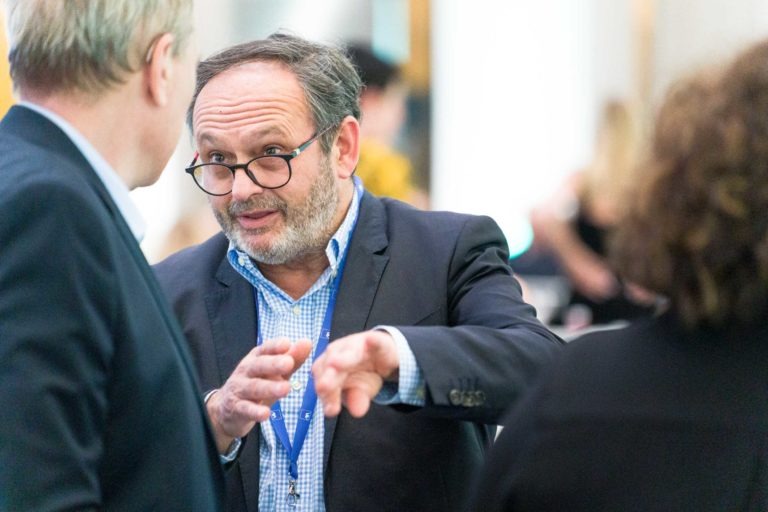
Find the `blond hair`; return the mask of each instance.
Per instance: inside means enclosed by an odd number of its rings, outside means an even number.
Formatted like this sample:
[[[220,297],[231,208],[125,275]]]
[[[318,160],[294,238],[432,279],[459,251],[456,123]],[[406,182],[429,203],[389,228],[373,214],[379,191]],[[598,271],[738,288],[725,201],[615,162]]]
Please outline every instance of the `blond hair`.
[[[629,106],[624,101],[612,100],[603,105],[598,131],[593,162],[586,170],[580,194],[582,200],[590,211],[609,209],[613,221],[621,216],[628,192],[633,183],[640,138],[640,130]]]
[[[11,75],[16,87],[44,93],[59,91],[78,91],[96,94],[124,81],[127,75],[140,69],[154,40],[163,33],[172,33],[175,39],[174,51],[177,55],[184,47],[192,29],[193,7],[192,0],[5,0],[6,14],[10,52],[9,56]]]

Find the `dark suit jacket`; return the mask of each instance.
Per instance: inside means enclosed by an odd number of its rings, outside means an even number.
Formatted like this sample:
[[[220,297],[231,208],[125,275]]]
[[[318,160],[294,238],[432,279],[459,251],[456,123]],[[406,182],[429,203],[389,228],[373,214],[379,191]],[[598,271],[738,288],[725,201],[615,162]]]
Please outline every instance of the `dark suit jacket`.
[[[380,325],[398,326],[407,339],[426,378],[427,404],[423,409],[376,406],[362,419],[353,419],[344,412],[336,419],[325,419],[325,492],[328,511],[460,511],[468,494],[471,475],[480,468],[493,429],[480,424],[498,422],[500,413],[517,399],[542,363],[559,347],[559,340],[536,320],[534,310],[521,300],[520,289],[508,266],[506,245],[496,224],[488,218],[445,213],[422,212],[391,200],[381,200],[367,194],[362,199],[360,215],[350,248],[333,320],[331,340]],[[221,233],[201,245],[178,253],[155,268],[188,337],[204,390],[219,387],[256,342],[255,304],[250,284],[232,269],[225,257],[228,242]],[[229,511],[256,512],[258,502],[259,468],[259,428],[250,432],[237,466],[228,476]]]
[[[132,511],[214,511],[224,500],[220,465],[197,389],[195,371],[177,323],[130,230],[96,174],[68,137],[44,117],[24,107],[13,107],[0,126],[0,363],[0,510],[19,511],[85,510]]]
[[[670,314],[659,319],[643,321],[624,330],[595,333],[571,343],[552,367],[541,373],[541,384],[511,415],[489,457],[474,510],[485,512],[508,511],[692,511],[768,511],[768,330],[763,326],[684,332]]]

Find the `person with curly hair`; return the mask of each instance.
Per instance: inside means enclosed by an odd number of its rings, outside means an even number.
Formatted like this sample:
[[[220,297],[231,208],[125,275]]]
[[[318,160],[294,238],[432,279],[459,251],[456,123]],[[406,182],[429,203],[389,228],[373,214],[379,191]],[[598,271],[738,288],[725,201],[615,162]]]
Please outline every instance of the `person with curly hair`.
[[[705,71],[672,88],[658,116],[650,154],[637,178],[636,193],[612,243],[612,259],[623,277],[667,297],[667,309],[659,316],[637,322],[624,329],[589,334],[571,343],[542,375],[535,390],[513,410],[482,474],[474,509],[489,512],[504,510],[584,510],[768,511],[768,376],[768,328],[763,320],[768,316],[768,40],[749,48],[726,67]]]

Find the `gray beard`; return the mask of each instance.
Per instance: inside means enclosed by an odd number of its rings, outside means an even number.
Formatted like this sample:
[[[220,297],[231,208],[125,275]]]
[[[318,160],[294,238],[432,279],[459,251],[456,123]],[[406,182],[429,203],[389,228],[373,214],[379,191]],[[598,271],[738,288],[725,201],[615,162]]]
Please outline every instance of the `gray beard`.
[[[225,212],[215,209],[213,211],[226,236],[238,248],[250,256],[254,261],[271,265],[279,265],[298,260],[309,254],[324,251],[332,235],[332,224],[337,208],[339,200],[338,192],[330,163],[326,158],[322,160],[320,173],[310,188],[310,192],[305,201],[294,207],[289,207],[285,201],[273,195],[250,198],[246,201],[230,203]],[[237,215],[254,209],[274,209],[280,212],[285,221],[281,232],[269,247],[259,246],[255,243],[249,243],[249,239],[255,241],[260,234],[267,232],[270,228],[249,230],[243,229],[235,219]]]

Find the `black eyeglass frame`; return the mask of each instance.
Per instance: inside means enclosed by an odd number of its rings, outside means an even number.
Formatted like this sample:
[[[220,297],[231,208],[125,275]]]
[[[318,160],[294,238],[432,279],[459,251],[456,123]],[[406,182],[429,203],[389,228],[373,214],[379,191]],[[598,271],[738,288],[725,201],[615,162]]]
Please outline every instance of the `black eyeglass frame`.
[[[292,168],[290,161],[302,154],[308,147],[322,135],[333,127],[331,126],[321,131],[317,132],[306,141],[293,150],[286,154],[263,155],[254,158],[243,164],[235,164],[231,165],[223,163],[213,162],[203,163],[195,165],[199,157],[199,153],[196,152],[190,164],[185,168],[185,172],[191,176],[195,184],[204,192],[209,195],[216,196],[224,196],[231,193],[232,189],[225,193],[213,193],[205,190],[195,177],[195,170],[202,167],[212,165],[218,165],[228,168],[232,174],[232,183],[234,187],[235,174],[238,169],[242,169],[246,175],[253,183],[262,188],[272,190],[281,188],[288,184],[292,177]],[[288,167],[288,176],[285,182],[278,186],[266,186],[259,183],[254,174],[247,167],[255,161],[265,158],[275,158],[275,157],[283,159],[286,163]]]

